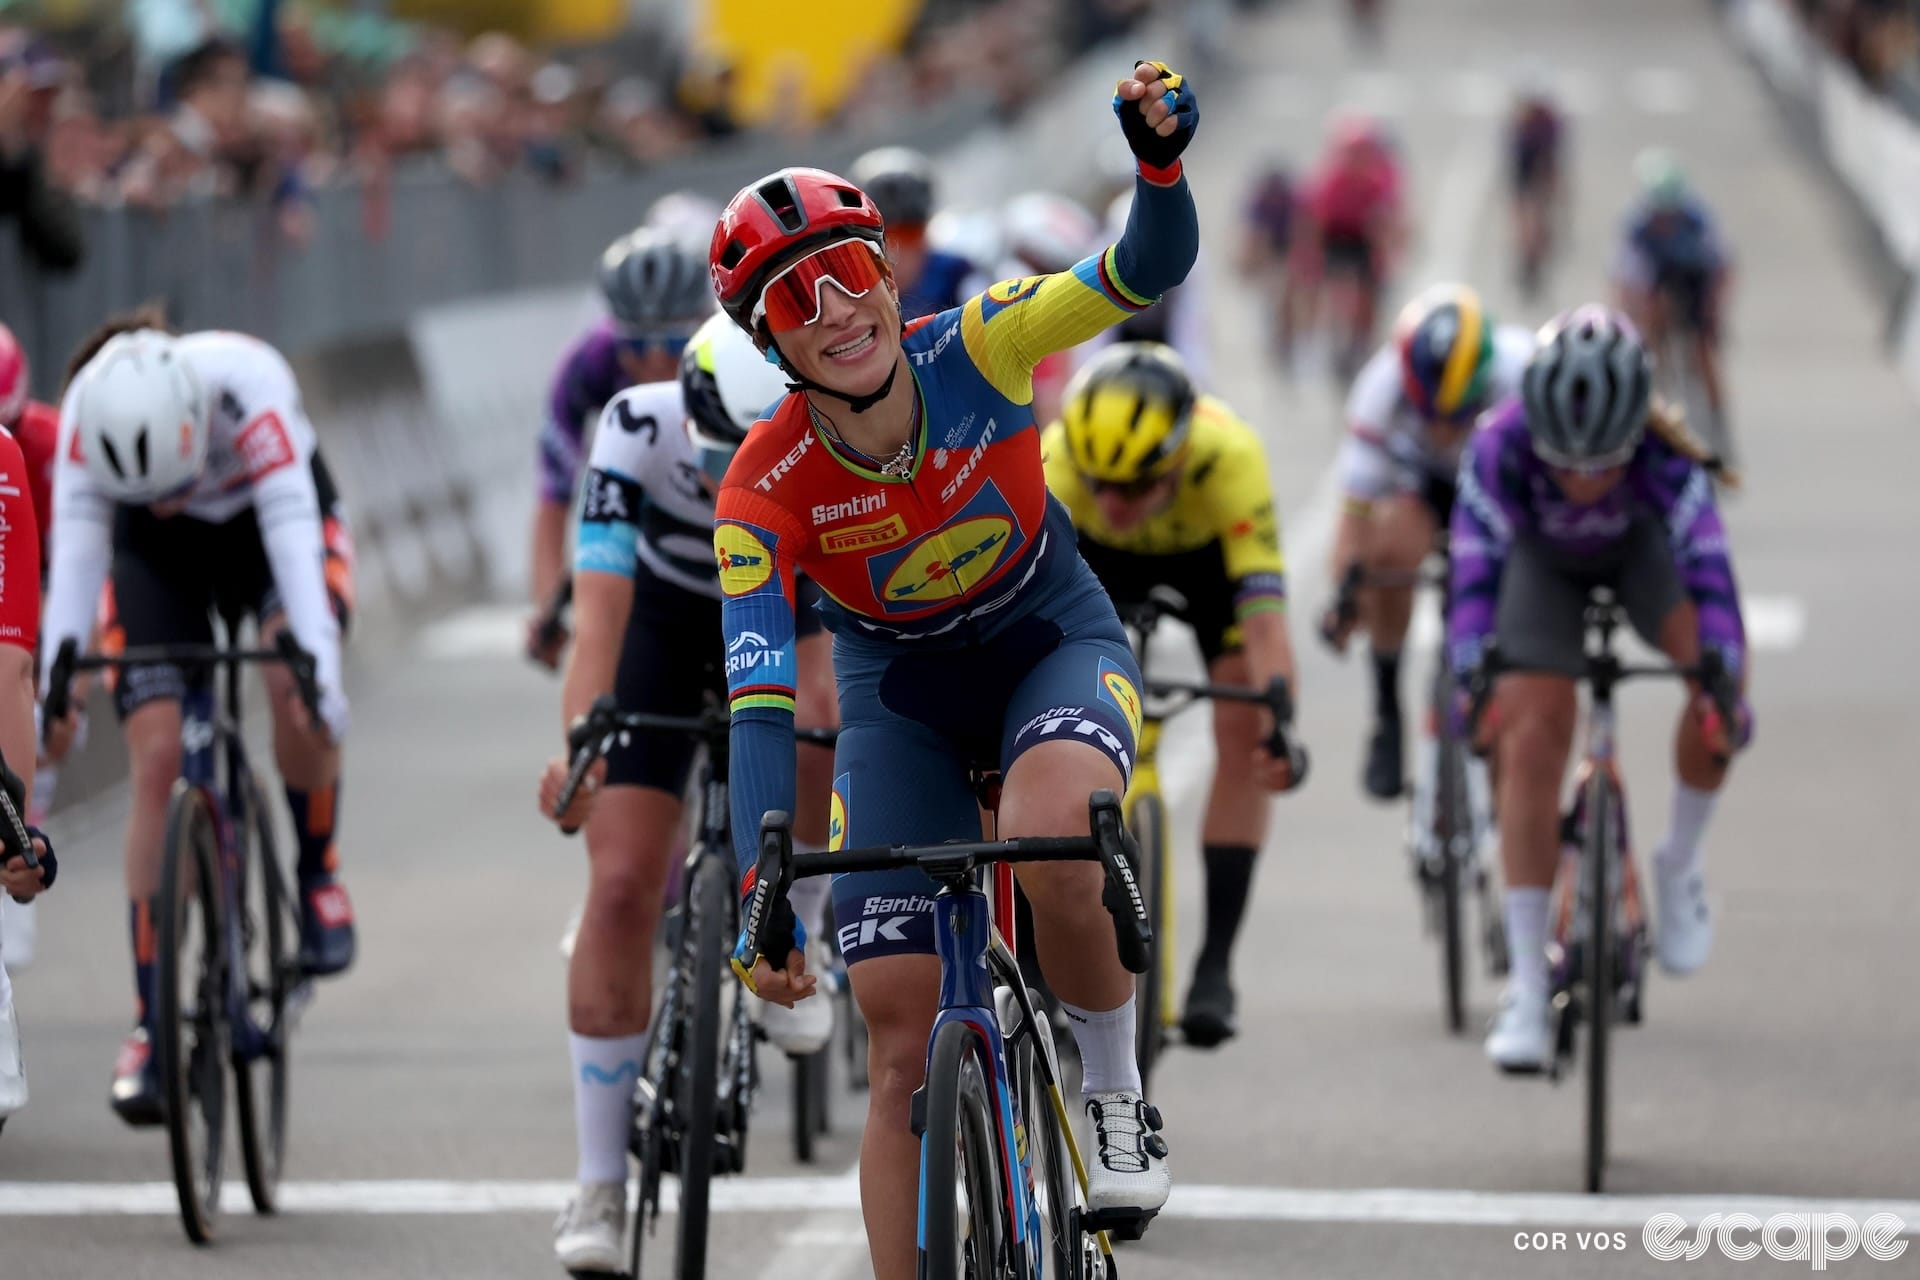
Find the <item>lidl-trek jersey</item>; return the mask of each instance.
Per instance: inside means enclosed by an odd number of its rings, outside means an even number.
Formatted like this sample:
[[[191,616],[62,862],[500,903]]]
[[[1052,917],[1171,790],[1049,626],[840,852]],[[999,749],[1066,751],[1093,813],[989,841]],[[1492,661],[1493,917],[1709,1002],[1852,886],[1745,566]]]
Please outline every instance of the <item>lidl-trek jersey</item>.
[[[1285,596],[1284,565],[1265,452],[1254,429],[1217,398],[1203,396],[1196,402],[1187,458],[1171,505],[1124,532],[1113,529],[1102,515],[1092,489],[1070,462],[1063,425],[1056,423],[1043,434],[1046,477],[1050,490],[1065,506],[1080,537],[1103,548],[1141,557],[1175,556],[1217,545],[1238,615],[1282,608]]]
[[[804,397],[790,394],[749,436],[732,463],[718,500],[715,532],[734,724],[732,757],[734,829],[743,864],[751,860],[762,813],[792,806],[791,679],[768,680],[767,672],[792,673],[794,570],[803,570],[822,589],[828,629],[912,650],[977,644],[1044,606],[1056,589],[1085,573],[1065,510],[1049,500],[1031,402],[1034,364],[1145,308],[1187,272],[1198,240],[1190,199],[1183,178],[1167,188],[1139,181],[1131,220],[1121,241],[1063,273],[1002,281],[958,307],[915,324],[902,341],[916,391],[918,415],[912,469],[906,477],[887,477],[846,453],[813,422]]]

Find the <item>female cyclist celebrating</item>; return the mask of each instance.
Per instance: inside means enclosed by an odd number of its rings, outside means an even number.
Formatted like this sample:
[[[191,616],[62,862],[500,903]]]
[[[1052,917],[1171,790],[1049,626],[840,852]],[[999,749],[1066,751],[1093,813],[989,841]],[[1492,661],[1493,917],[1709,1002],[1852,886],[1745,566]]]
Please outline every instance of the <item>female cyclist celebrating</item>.
[[[1032,366],[1145,308],[1186,276],[1198,247],[1194,206],[1178,162],[1198,119],[1191,89],[1163,64],[1141,62],[1112,100],[1139,167],[1133,209],[1121,240],[1064,272],[1007,281],[904,330],[874,202],[845,179],[814,169],[784,169],[741,190],[726,209],[711,245],[712,278],[722,306],[790,376],[793,389],[735,455],[717,503],[716,535],[733,725],[733,824],[743,872],[754,864],[762,814],[794,807],[793,572],[802,570],[823,589],[843,719],[834,768],[830,848],[979,836],[970,765],[1002,767],[1001,834],[1013,837],[1084,834],[1091,791],[1125,789],[1139,725],[1138,675],[1112,605],[1079,555],[1066,511],[1048,499],[1032,405]],[[842,875],[833,886],[839,940],[870,1035],[871,1102],[861,1159],[862,1200],[875,1275],[883,1280],[914,1276],[918,1145],[908,1120],[938,1002],[931,880],[919,873]],[[1171,1187],[1158,1113],[1143,1101],[1134,1055],[1132,977],[1119,965],[1097,865],[1064,863],[1021,866],[1043,972],[1073,1021],[1099,1152],[1089,1171],[1091,1207],[1153,1216]],[[773,945],[768,956],[737,955],[736,967],[762,997],[789,1004],[815,992],[798,946]]]

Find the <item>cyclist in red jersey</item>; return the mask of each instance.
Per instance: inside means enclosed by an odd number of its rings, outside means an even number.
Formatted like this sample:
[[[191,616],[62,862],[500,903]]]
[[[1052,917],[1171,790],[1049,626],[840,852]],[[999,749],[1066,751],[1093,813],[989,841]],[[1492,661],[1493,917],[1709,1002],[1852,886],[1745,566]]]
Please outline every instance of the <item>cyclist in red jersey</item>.
[[[1179,163],[1198,111],[1189,87],[1163,64],[1141,62],[1112,98],[1139,168],[1132,211],[1121,240],[1061,273],[1010,280],[903,331],[874,202],[848,181],[815,169],[785,169],[744,188],[729,206],[711,244],[714,282],[723,307],[790,374],[794,388],[736,453],[717,502],[715,535],[732,712],[732,822],[743,873],[754,864],[762,815],[794,804],[794,571],[821,587],[842,713],[831,805],[830,849],[979,835],[968,766],[985,762],[1004,771],[998,828],[1006,836],[1084,834],[1091,791],[1125,789],[1139,728],[1139,674],[1111,603],[1076,550],[1070,518],[1047,493],[1032,405],[1034,365],[1145,308],[1186,276],[1198,246],[1197,218]],[[916,872],[835,877],[835,918],[853,989],[869,1028],[872,1091],[859,1171],[871,1259],[877,1280],[915,1276],[919,1144],[909,1120],[939,999],[930,880]],[[1118,962],[1097,866],[1062,863],[1021,866],[1042,970],[1068,1012],[1084,1066],[1083,1102],[1098,1137],[1088,1168],[1090,1206],[1144,1222],[1163,1206],[1171,1186],[1160,1116],[1143,1098],[1134,1050],[1132,978]],[[785,1004],[816,995],[790,914],[778,907],[768,955],[736,953],[735,968],[760,996]]]
[[[1370,349],[1380,291],[1403,234],[1400,163],[1377,123],[1362,116],[1337,121],[1325,157],[1303,182],[1288,280],[1289,333],[1305,332],[1322,301],[1322,283],[1336,347],[1335,356],[1345,381]]]

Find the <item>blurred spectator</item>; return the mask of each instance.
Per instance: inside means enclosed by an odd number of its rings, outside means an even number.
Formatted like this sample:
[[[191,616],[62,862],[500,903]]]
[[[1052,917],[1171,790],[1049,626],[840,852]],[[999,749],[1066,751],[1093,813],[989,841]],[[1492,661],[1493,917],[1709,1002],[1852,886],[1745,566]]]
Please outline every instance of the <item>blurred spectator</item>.
[[[69,197],[51,185],[46,167],[45,150],[53,121],[53,99],[64,79],[64,69],[57,58],[19,31],[0,31],[0,220],[16,220],[23,249],[43,268],[64,272],[76,267],[83,253],[78,216]]]
[[[1894,98],[1908,112],[1920,119],[1920,0],[1798,0],[1798,9],[1818,36],[1842,59],[1849,62],[1867,85]]]

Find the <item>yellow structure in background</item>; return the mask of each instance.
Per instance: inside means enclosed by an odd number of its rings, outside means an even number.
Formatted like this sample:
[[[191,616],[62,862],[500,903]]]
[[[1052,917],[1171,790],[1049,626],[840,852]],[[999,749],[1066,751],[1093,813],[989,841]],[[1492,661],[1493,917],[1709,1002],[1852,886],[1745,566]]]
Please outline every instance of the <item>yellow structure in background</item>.
[[[393,17],[442,25],[472,34],[491,30],[507,32],[530,42],[580,42],[607,38],[617,33],[628,16],[625,0],[394,0],[389,10]]]
[[[829,3],[815,6],[803,17],[791,0],[701,0],[695,38],[698,49],[731,66],[735,74],[733,109],[743,121],[758,122],[792,111],[797,104],[816,120],[837,108],[874,58],[900,49],[920,8],[922,0],[861,0],[857,3]]]

